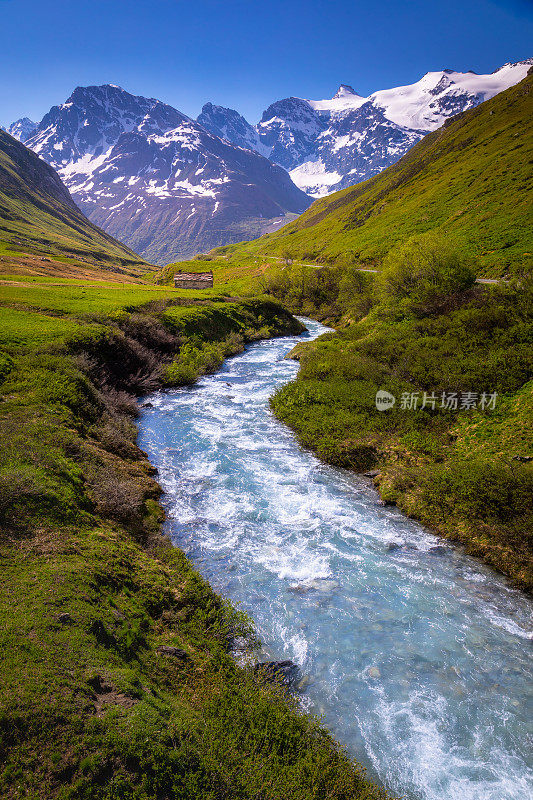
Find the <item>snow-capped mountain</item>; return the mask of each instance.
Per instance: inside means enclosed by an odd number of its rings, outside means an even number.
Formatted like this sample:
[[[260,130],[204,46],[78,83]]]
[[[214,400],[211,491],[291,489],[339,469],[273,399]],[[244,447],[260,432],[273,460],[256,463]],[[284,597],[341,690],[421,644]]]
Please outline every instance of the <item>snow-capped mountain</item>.
[[[163,263],[223,244],[257,236],[307,207],[311,197],[319,197],[371,177],[399,159],[413,145],[452,116],[490,98],[523,79],[533,63],[532,59],[507,64],[488,76],[444,70],[428,73],[412,85],[377,91],[365,98],[344,83],[330,100],[310,100],[292,97],[270,104],[254,128],[237,111],[207,103],[196,121],[156,99],[135,96],[114,85],[77,88],[66,102],[51,109],[37,126],[26,117],[12,124],[8,131],[25,143],[56,169],[81,208],[93,222],[152,261]]]
[[[330,117],[328,127],[317,139],[313,150],[304,162],[290,171],[293,181],[311,195],[319,197],[362,181],[380,172],[398,159],[423,136],[423,132],[399,125],[389,120],[380,108],[367,101],[341,112],[337,112]]]
[[[177,110],[155,99],[133,96],[116,85],[77,87],[64,104],[52,107],[25,144],[56,169],[80,207],[93,222],[150,260],[163,263],[219,245],[260,235],[273,219],[303,211],[311,200],[293,184],[286,171],[253,150],[233,145],[213,134]]]
[[[412,146],[427,133],[440,127],[449,117],[475,106],[522,80],[533,63],[533,58],[526,61],[505,65],[490,75],[478,75],[472,72],[462,73],[447,69],[435,72],[429,72],[414,84],[375,92],[367,98],[360,97],[351,87],[343,85],[331,100],[307,101],[317,115],[327,119],[326,127],[305,159],[289,172],[297,185],[312,196],[319,197],[371,177],[399,159]],[[298,130],[298,119],[294,125]]]
[[[268,149],[268,157],[273,161],[290,170],[303,162],[314,149],[317,138],[327,129],[327,120],[315,111],[307,100],[293,97],[275,102],[267,108],[257,126],[257,130],[260,140]]]
[[[214,105],[209,102],[204,105],[201,113],[197,118],[197,122],[204,128],[220,138],[228,141],[236,146],[254,150],[265,156],[270,154],[269,148],[263,145],[255,128],[240,114],[232,109]]]
[[[27,117],[23,117],[14,122],[7,128],[7,132],[15,138],[24,143],[31,137],[37,128],[37,124]]]
[[[462,73],[447,69],[428,73],[414,84],[375,92],[368,97],[360,96],[350,85],[342,84],[333,98],[319,101],[291,97],[273,103],[264,113],[256,128],[260,141],[268,149],[262,151],[274,162],[286,168],[297,185],[313,197],[319,197],[371,177],[399,159],[404,153],[427,133],[439,127],[450,117],[492,97],[523,79],[533,63],[533,58],[520,62],[507,64],[489,75],[479,75],[473,72]],[[225,136],[231,140],[231,132],[228,128]]]
[[[451,116],[473,107],[503,91],[525,78],[533,62],[533,58],[524,61],[506,64],[491,74],[479,75],[472,71],[462,73],[447,69],[436,72],[428,72],[417,83],[392,89],[378,91],[369,96],[373,103],[382,109],[389,120],[406,127],[428,131],[436,130]]]

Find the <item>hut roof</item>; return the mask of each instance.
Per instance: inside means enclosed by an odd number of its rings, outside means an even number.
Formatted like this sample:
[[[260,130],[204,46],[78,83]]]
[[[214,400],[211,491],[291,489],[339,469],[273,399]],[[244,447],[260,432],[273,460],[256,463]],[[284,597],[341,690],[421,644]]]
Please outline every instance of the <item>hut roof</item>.
[[[213,272],[202,272],[194,273],[178,271],[175,275],[175,279],[180,280],[192,280],[209,281],[213,279]]]

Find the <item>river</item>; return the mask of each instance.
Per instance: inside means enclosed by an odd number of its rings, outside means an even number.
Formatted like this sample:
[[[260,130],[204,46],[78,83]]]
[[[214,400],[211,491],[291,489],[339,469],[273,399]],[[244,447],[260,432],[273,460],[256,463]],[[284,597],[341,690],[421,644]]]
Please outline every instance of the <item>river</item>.
[[[168,517],[167,532],[218,592],[236,602],[252,616],[270,658],[291,658],[301,666],[305,686],[300,696],[305,707],[318,714],[335,737],[393,793],[417,800],[530,800],[533,796],[532,734],[533,730],[532,603],[489,569],[390,507],[383,507],[368,479],[325,465],[298,445],[292,433],[272,416],[267,399],[279,387],[295,377],[299,364],[283,358],[299,340],[316,337],[327,329],[307,319],[307,334],[253,343],[242,354],[226,361],[219,373],[202,378],[194,387],[155,393],[148,398],[153,407],[141,409],[139,443],[158,470]]]

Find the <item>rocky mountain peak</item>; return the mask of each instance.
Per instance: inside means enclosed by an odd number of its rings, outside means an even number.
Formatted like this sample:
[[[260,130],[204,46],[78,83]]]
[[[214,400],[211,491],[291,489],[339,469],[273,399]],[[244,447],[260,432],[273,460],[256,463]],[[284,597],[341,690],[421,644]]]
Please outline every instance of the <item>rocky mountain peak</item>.
[[[346,97],[351,95],[358,96],[358,94],[351,85],[345,84],[340,84],[340,85],[333,99],[337,99]]]
[[[261,146],[256,132],[238,112],[207,103],[201,115],[203,125],[157,99],[133,95],[116,85],[76,87],[65,103],[52,107],[26,144],[58,171],[78,205],[91,220],[153,261],[164,263],[224,244],[263,233],[270,220],[301,212],[310,204],[310,199],[294,185],[287,173],[255,151]],[[238,135],[243,139],[238,146],[231,143]]]
[[[27,117],[23,117],[11,124],[7,129],[8,133],[15,138],[22,142],[26,142],[33,134],[37,127],[37,123]]]
[[[269,156],[269,150],[261,144],[256,128],[248,123],[246,119],[234,109],[218,106],[208,101],[203,107],[201,113],[196,122],[216,136],[226,140],[239,147],[255,150],[265,156]]]

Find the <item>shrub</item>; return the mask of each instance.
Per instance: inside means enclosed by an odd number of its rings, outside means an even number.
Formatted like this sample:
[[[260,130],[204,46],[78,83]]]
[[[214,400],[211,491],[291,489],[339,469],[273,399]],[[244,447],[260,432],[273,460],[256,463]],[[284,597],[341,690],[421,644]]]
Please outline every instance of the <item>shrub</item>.
[[[106,518],[113,519],[124,524],[135,525],[139,523],[144,512],[144,494],[141,488],[128,477],[124,477],[111,467],[103,467],[96,470],[92,481],[91,494],[98,514]]]
[[[385,305],[394,306],[399,303],[402,309],[422,313],[431,313],[443,307],[453,295],[464,292],[475,283],[475,274],[471,266],[453,244],[436,234],[431,233],[414,236],[390,251],[384,260],[383,269],[378,278],[378,290]]]
[[[426,501],[440,508],[444,516],[455,513],[481,520],[493,520],[503,523],[511,523],[522,517],[533,508],[533,474],[532,469],[518,465],[513,468],[504,463],[493,463],[472,458],[467,461],[456,460],[452,463],[433,468],[431,476],[425,476],[424,490]]]

